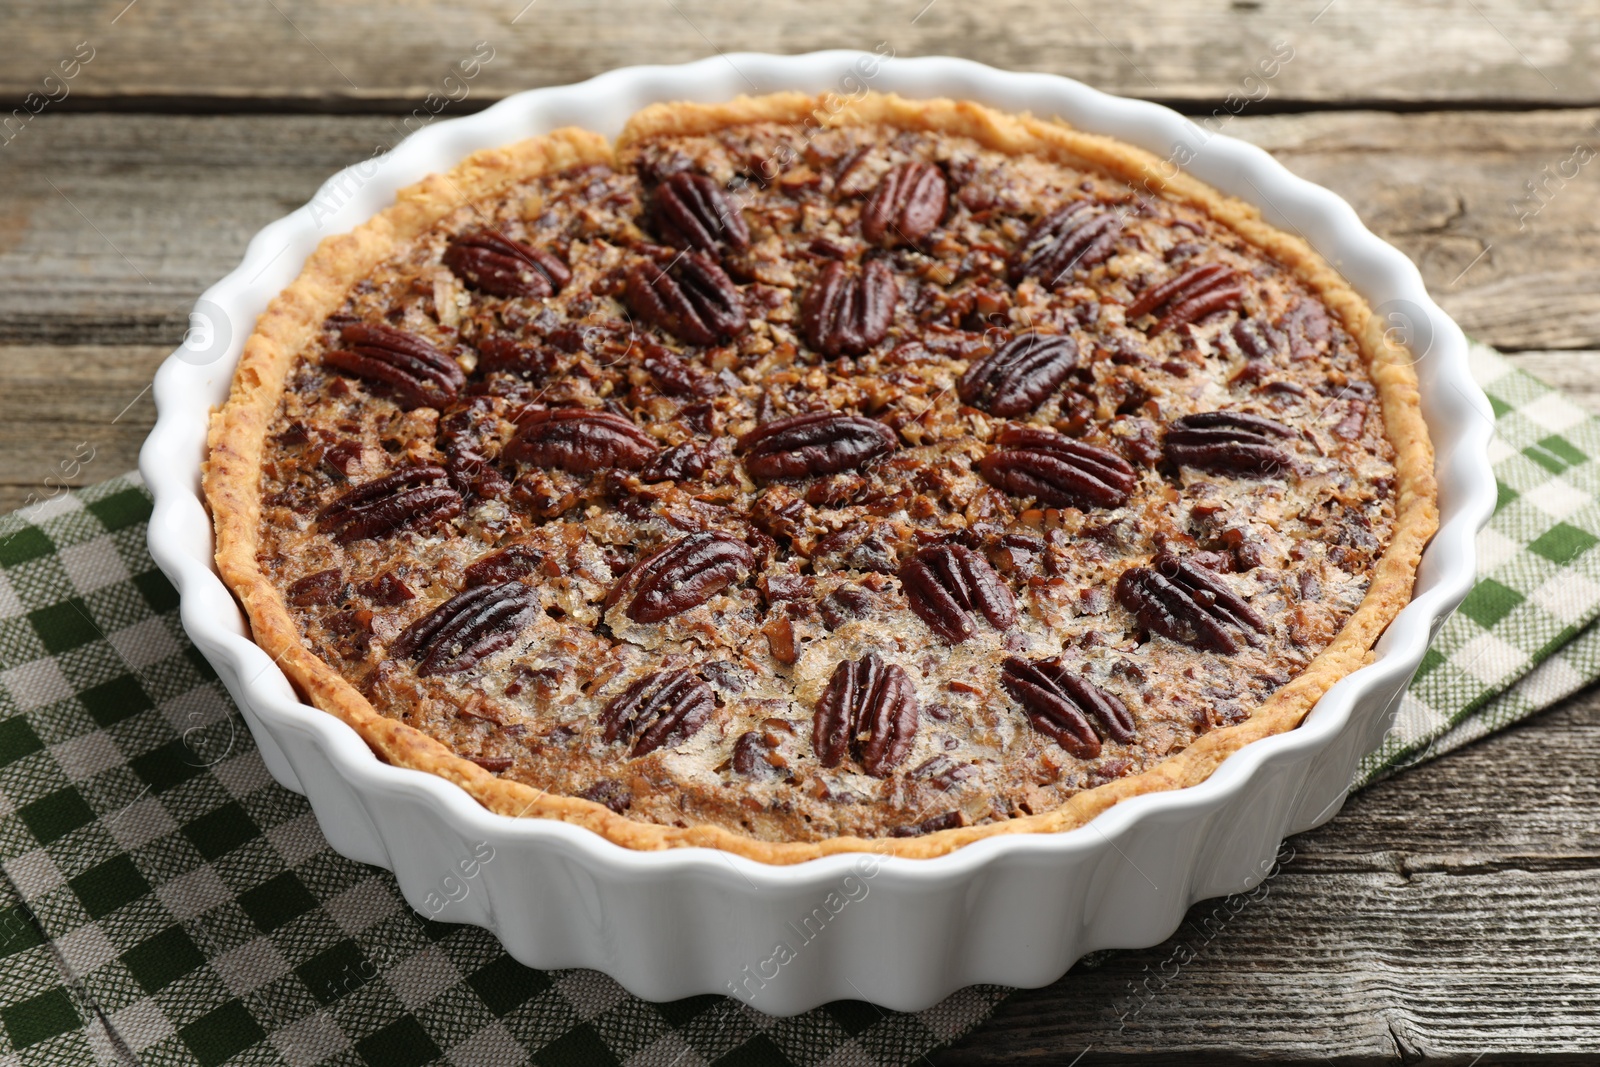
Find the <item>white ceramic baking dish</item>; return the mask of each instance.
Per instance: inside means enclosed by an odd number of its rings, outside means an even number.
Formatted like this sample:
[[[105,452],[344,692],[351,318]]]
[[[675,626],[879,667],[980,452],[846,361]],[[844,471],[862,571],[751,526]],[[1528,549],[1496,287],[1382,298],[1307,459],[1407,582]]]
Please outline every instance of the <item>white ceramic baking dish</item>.
[[[868,999],[898,1010],[921,1010],[968,983],[1041,986],[1093,949],[1150,946],[1170,935],[1196,900],[1246,889],[1261,880],[1283,838],[1328,820],[1341,804],[1359,758],[1378,745],[1432,635],[1473,584],[1475,533],[1491,512],[1496,490],[1485,450],[1493,428],[1489,404],[1469,376],[1465,337],[1432,301],[1407,257],[1369,233],[1342,198],[1294,176],[1256,147],[1208,132],[1162,106],[1110,96],[1059,76],[1012,73],[950,58],[885,59],[872,53],[835,51],[798,56],[731,54],[681,66],[627,68],[576,85],[523,92],[470,117],[433,121],[381,159],[365,160],[330,179],[312,202],[257,233],[239,267],[202,296],[186,344],[164,363],[154,383],[159,420],[143,450],[140,467],[157,501],[148,532],[152,555],[181,592],[181,621],[233,694],[276,780],[306,795],[331,845],[353,859],[391,869],[411,906],[437,919],[489,927],[516,958],[534,967],[597,967],[643,998],[664,1001],[707,992],[731,993],[772,1014],[790,1014],[836,999]],[[1410,342],[1417,356],[1424,411],[1437,451],[1441,526],[1422,562],[1415,596],[1379,641],[1374,662],[1333,686],[1298,729],[1246,746],[1200,786],[1131,798],[1070,833],[995,836],[933,860],[841,855],[780,868],[709,850],[629,851],[567,823],[493,815],[444,779],[380,763],[350,727],[300,702],[283,673],[250,639],[241,612],[214,569],[211,527],[198,490],[209,410],[224,400],[243,341],[271,296],[291,282],[320,238],[350,229],[391,202],[395,191],[476,151],[571,123],[612,135],[637,108],[666,99],[709,101],[780,90],[858,92],[863,88],[919,96],[967,98],[1117,136],[1181,164],[1203,181],[1260,206],[1269,222],[1307,238]]]

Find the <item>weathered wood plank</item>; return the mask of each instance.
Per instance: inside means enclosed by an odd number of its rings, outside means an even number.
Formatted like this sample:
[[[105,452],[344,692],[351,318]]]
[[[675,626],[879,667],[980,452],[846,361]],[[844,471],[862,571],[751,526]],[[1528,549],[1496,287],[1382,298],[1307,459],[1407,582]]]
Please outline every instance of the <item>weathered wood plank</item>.
[[[0,184],[9,194],[0,211],[0,343],[171,344],[183,333],[186,309],[198,293],[236,264],[248,239],[260,226],[306,201],[332,172],[396,141],[399,127],[393,118],[304,116],[196,117],[45,115],[23,141],[0,153]],[[1557,171],[1579,143],[1600,145],[1600,110],[1530,113],[1335,113],[1238,118],[1222,129],[1265,146],[1298,172],[1343,194],[1377,232],[1417,260],[1432,290],[1472,334],[1505,349],[1600,348],[1600,163],[1591,162],[1540,200],[1524,200],[1524,183]]]
[[[1108,90],[1210,108],[1234,91],[1278,39],[1294,47],[1294,59],[1268,86],[1276,103],[1481,102],[1600,104],[1600,26],[1583,0],[1443,0],[1398,6],[1375,0],[1303,0],[1272,6],[1249,0],[1086,0],[1061,6],[1041,0],[1009,0],[977,6],[926,0],[867,6],[843,0],[790,0],[753,6],[720,0],[675,0],[666,4],[503,0],[477,6],[431,1],[397,5],[280,0],[272,4],[181,3],[176,0],[27,0],[13,5],[0,49],[0,100],[20,101],[84,40],[94,49],[92,60],[67,87],[78,106],[136,101],[228,109],[264,100],[291,107],[411,109],[483,41],[494,57],[470,84],[472,101],[490,100],[524,88],[573,82],[631,62],[677,63],[722,51],[801,52],[825,48],[886,46],[899,55],[956,54],[1004,68],[1067,74]]]
[[[1354,797],[1330,824],[1291,840],[1280,872],[1246,900],[1201,902],[1170,941],[1150,950],[1112,953],[1099,967],[1080,966],[1049,988],[1018,993],[985,1026],[933,1060],[948,1067],[1018,1062],[1067,1063],[1087,1048],[1082,1065],[1160,1056],[1197,1064],[1450,1062],[1572,1062],[1594,1050],[1600,1027],[1600,981],[1594,970],[1600,897],[1600,792],[1592,771],[1600,757],[1600,691],[1593,690],[1519,727],[1381,783]]]
[[[135,467],[138,451],[156,416],[147,386],[169,348],[107,346],[53,347],[0,346],[0,456],[0,514],[57,496],[67,488],[102,481]]]
[[[1295,172],[1343,195],[1372,230],[1407,253],[1419,265],[1431,292],[1468,332],[1498,347],[1519,349],[1595,347],[1600,331],[1600,156],[1600,111],[1501,114],[1484,112],[1401,116],[1367,112],[1255,117],[1238,121],[1223,129],[1270,151]]]

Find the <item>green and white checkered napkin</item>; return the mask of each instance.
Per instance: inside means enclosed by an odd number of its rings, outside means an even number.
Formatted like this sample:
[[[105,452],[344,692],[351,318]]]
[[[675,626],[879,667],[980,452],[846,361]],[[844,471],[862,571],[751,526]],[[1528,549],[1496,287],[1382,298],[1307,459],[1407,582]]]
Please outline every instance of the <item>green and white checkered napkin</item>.
[[[594,971],[537,972],[514,963],[483,929],[427,922],[409,910],[388,873],[347,860],[330,850],[303,799],[272,782],[223,688],[179,628],[176,596],[144,549],[149,500],[134,476],[59,497],[0,521],[0,1026],[0,1064],[325,1064],[406,1067],[440,1060],[470,1067],[506,1064],[906,1064],[982,1022],[1007,990],[974,986],[919,1014],[889,1013],[859,1002],[839,1002],[791,1019],[772,1019],[718,995],[649,1005]],[[1454,748],[1562,698],[1600,673],[1600,553],[1590,551],[1600,537],[1600,423],[1479,345],[1474,370],[1494,401],[1500,431],[1494,454],[1502,504],[1479,542],[1482,580],[1430,651],[1384,750],[1362,767],[1361,783]]]

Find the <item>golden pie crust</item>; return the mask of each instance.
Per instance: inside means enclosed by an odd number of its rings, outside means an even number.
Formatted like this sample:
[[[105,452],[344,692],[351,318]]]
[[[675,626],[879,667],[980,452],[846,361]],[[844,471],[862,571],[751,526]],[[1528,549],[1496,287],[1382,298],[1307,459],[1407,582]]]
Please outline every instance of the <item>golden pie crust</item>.
[[[254,638],[313,705],[344,720],[385,762],[441,776],[496,813],[557,819],[587,828],[621,846],[644,850],[691,846],[718,848],[766,863],[790,864],[833,853],[858,851],[917,858],[937,856],[994,834],[1053,832],[1075,828],[1126,797],[1204,782],[1228,755],[1257,739],[1294,728],[1328,687],[1368,661],[1373,643],[1410,598],[1420,553],[1438,525],[1433,460],[1409,352],[1390,343],[1372,309],[1306,243],[1263,222],[1257,210],[1173,169],[1153,155],[1111,138],[1082,133],[1059,121],[1003,113],[969,102],[870,94],[849,100],[782,93],[712,105],[678,103],[649,106],[631,119],[614,147],[597,134],[569,128],[472,155],[447,174],[432,176],[398,193],[396,203],[353,231],[322,241],[295,282],[273,299],[246,343],[227,403],[213,415],[203,487],[215,521],[218,566],[248,615]],[[1361,349],[1378,393],[1385,433],[1394,450],[1396,521],[1390,541],[1371,571],[1369,591],[1334,639],[1298,674],[1236,724],[1213,730],[1148,770],[1078,792],[1054,810],[909,837],[835,837],[817,841],[765,842],[710,823],[683,827],[641,822],[591,801],[555,794],[492,774],[419,730],[388,717],[303,642],[284,597],[259,565],[262,466],[268,433],[296,356],[314,342],[326,318],[340,307],[352,285],[462,204],[495,195],[514,183],[587,163],[613,163],[619,150],[652,136],[701,134],[755,121],[831,126],[872,124],[967,137],[994,151],[1087,165],[1165,198],[1198,208],[1283,266],[1319,297]]]

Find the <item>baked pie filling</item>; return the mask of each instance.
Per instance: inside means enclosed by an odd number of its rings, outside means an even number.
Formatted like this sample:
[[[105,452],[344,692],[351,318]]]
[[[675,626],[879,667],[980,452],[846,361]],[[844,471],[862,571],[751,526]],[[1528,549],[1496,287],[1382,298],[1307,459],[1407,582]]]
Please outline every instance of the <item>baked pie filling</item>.
[[[326,299],[280,356],[282,386],[261,409],[250,559],[302,650],[337,676],[339,692],[477,766],[453,777],[594,826],[627,844],[776,843],[913,838],[1028,821],[1100,786],[1145,775],[1209,735],[1243,723],[1316,662],[1361,608],[1402,525],[1408,532],[1400,595],[1339,671],[1348,672],[1404,599],[1432,508],[1426,449],[1404,365],[1385,366],[1399,386],[1382,391],[1353,293],[1330,302],[1327,281],[1201,202],[1140,187],[1128,173],[1064,152],[1018,152],[956,122],[907,122],[906,103],[825,123],[743,117],[638,124],[615,151],[504,179],[487,195],[457,195],[354,274],[321,283]]]

